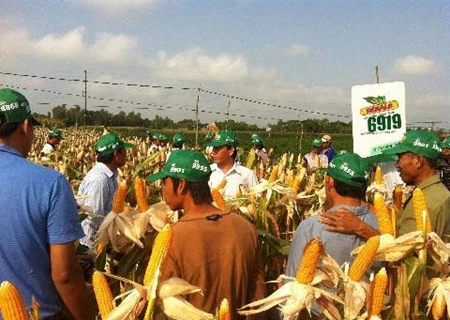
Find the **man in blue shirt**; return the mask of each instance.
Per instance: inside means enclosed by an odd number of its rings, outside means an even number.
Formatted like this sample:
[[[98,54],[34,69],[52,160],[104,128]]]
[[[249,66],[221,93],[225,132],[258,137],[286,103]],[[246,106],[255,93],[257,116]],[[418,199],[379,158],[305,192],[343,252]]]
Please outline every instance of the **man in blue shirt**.
[[[322,154],[328,157],[328,162],[331,162],[334,157],[336,156],[336,152],[331,146],[331,136],[329,135],[324,135],[321,139],[321,154]]]
[[[378,234],[378,227],[376,217],[363,203],[367,180],[369,175],[369,166],[357,154],[348,152],[334,158],[328,166],[325,182],[325,188],[327,200],[332,206],[326,214],[309,217],[299,225],[292,242],[286,272],[288,276],[295,277],[298,268],[303,256],[303,249],[309,241],[316,237],[321,239],[326,251],[341,265],[345,262],[351,262],[355,259],[350,256],[350,252],[355,248],[365,243],[367,239]],[[346,223],[346,231],[339,228],[341,223]]]
[[[27,308],[31,308],[32,296],[36,299],[40,306],[41,318],[56,318],[61,310],[58,297],[58,293],[75,319],[81,320],[90,319],[86,288],[82,271],[75,252],[74,241],[82,237],[83,233],[77,219],[77,208],[69,183],[59,172],[33,163],[26,159],[34,139],[34,125],[39,125],[33,117],[27,99],[17,91],[9,89],[0,89],[0,226],[0,282],[8,281],[18,286]]]

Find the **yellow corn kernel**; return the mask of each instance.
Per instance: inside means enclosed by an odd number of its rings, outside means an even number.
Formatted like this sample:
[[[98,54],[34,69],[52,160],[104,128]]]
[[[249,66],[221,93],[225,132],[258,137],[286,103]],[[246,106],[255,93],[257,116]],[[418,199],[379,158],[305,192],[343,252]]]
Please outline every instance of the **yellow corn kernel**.
[[[227,210],[227,206],[225,201],[222,195],[218,189],[214,188],[213,188],[211,192],[212,197],[216,205],[219,209],[223,211]]]
[[[375,183],[376,185],[380,185],[384,184],[382,173],[381,167],[379,166],[376,167],[375,176]]]
[[[377,219],[379,227],[379,230],[381,234],[388,234],[393,235],[394,233],[393,229],[392,222],[389,211],[386,205],[384,198],[381,193],[376,193],[374,199],[374,209]]]
[[[356,258],[350,267],[348,274],[349,278],[354,281],[358,281],[358,282],[362,280],[364,274],[371,264],[375,256],[379,246],[379,238],[376,236],[370,238],[364,245]]]
[[[106,319],[111,312],[114,308],[113,301],[113,296],[105,276],[104,274],[98,271],[95,271],[92,278],[92,282],[95,295],[100,314],[102,319]]]
[[[446,308],[446,303],[444,295],[440,294],[438,294],[433,302],[432,307],[432,315],[434,320],[442,319],[444,316],[444,315]]]
[[[148,209],[148,205],[147,192],[145,183],[144,179],[140,177],[136,177],[135,180],[134,186],[138,207],[138,211],[142,213],[142,212],[146,212]]]
[[[297,271],[296,278],[298,282],[304,284],[310,284],[314,277],[314,273],[319,260],[320,256],[324,249],[321,240],[318,238],[314,238],[306,245],[303,251],[303,257],[299,267]]]
[[[275,181],[277,179],[278,175],[278,165],[275,165],[272,169],[270,176],[268,180],[269,183],[271,183]]]
[[[152,251],[146,270],[144,277],[144,285],[152,288],[156,288],[159,280],[160,271],[163,267],[164,261],[171,244],[173,237],[173,229],[168,223],[158,234],[155,239]],[[146,312],[144,320],[149,320],[151,317],[155,303],[155,298],[154,294],[150,294]]]
[[[118,214],[123,212],[124,208],[125,200],[127,193],[127,186],[125,181],[122,181],[119,185],[118,189],[114,197],[113,202],[113,206],[112,211]]]
[[[385,268],[381,268],[375,277],[373,283],[373,289],[371,295],[371,306],[369,315],[378,316],[380,315],[383,305],[384,299],[384,295],[387,287],[388,279],[387,274]]]
[[[295,194],[297,194],[300,188],[302,182],[306,174],[306,168],[304,167],[302,167],[299,172],[295,177],[290,187],[292,187],[291,188]]]
[[[422,190],[418,188],[416,188],[413,192],[413,196],[412,200],[413,204],[414,214],[416,221],[417,227],[417,231],[424,231],[423,214],[425,210],[426,213],[426,232],[431,232],[431,226],[430,215],[425,197]]]
[[[21,295],[17,287],[12,283],[7,281],[3,281],[0,286],[0,308],[1,314],[4,320],[28,320],[28,314]]]
[[[231,320],[231,315],[230,310],[229,303],[227,299],[223,299],[222,301],[219,309],[218,320]]]
[[[403,205],[402,206],[403,194],[402,185],[397,185],[394,190],[393,199],[393,208],[395,208],[395,211],[398,212],[402,209]]]
[[[224,179],[217,185],[216,189],[220,190],[224,188],[226,186],[227,182],[227,181],[228,180]]]

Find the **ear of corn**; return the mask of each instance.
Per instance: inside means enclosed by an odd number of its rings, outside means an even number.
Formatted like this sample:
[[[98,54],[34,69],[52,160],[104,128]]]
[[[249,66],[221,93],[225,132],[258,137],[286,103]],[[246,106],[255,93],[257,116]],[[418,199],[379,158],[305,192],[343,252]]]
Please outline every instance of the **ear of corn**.
[[[32,317],[32,320],[37,320],[41,319],[40,314],[40,305],[37,301],[33,295],[32,297],[31,308],[30,312]]]
[[[124,208],[125,201],[127,193],[127,186],[125,181],[122,181],[119,185],[118,189],[114,197],[113,202],[113,206],[112,211],[118,214],[123,212]]]
[[[228,180],[224,179],[217,185],[216,189],[221,190],[226,186],[227,182],[227,181]]]
[[[170,247],[173,237],[173,230],[170,225],[166,225],[158,234],[155,239],[152,251],[146,270],[144,277],[144,285],[148,287],[150,291],[148,303],[147,308],[145,315],[145,320],[150,320],[153,310],[155,302],[156,294],[156,290],[158,283],[159,279],[160,271],[163,266],[165,258]]]
[[[295,177],[291,185],[291,189],[295,192],[293,193],[298,193],[299,190],[302,182],[306,174],[306,168],[304,167],[302,167],[299,171],[297,175]]]
[[[377,219],[379,227],[379,230],[381,234],[389,234],[394,235],[391,217],[389,213],[389,211],[386,205],[384,198],[380,193],[376,193],[374,199],[374,209]]]
[[[320,168],[320,160],[318,155],[316,154],[314,154],[313,159],[314,163],[314,167],[316,168]]]
[[[444,316],[444,315],[446,308],[446,303],[444,295],[438,294],[433,302],[432,307],[432,315],[434,320],[442,319]]]
[[[430,215],[428,209],[428,208],[425,197],[422,190],[418,188],[416,188],[413,192],[413,200],[412,198],[413,203],[414,215],[416,220],[417,228],[418,231],[422,231],[431,232],[431,226]],[[423,218],[423,214],[424,210],[426,213],[426,225],[424,226]]]
[[[231,315],[230,310],[229,303],[227,299],[223,299],[220,306],[218,314],[218,320],[231,320]]]
[[[376,167],[375,176],[375,183],[376,185],[380,185],[384,184],[382,173],[381,167],[379,166]]]
[[[138,211],[142,213],[147,211],[149,206],[148,207],[147,193],[144,179],[140,177],[136,177],[134,186],[135,190],[136,198],[138,206]]]
[[[395,208],[396,212],[400,211],[402,208],[403,192],[402,187],[401,185],[397,185],[394,190],[393,199],[393,208]]]
[[[4,320],[28,320],[28,314],[21,295],[17,287],[13,284],[7,281],[3,281],[0,286],[0,308],[1,314]]]
[[[211,192],[212,197],[218,208],[223,211],[227,210],[227,206],[225,201],[220,192],[217,188],[213,188]]]
[[[318,238],[314,238],[306,245],[303,251],[303,257],[299,267],[297,271],[296,278],[298,282],[304,284],[310,284],[314,277],[314,273],[319,260],[320,256],[324,249],[321,240]]]
[[[97,303],[102,319],[106,319],[111,312],[114,308],[113,301],[113,296],[109,287],[108,283],[104,274],[98,271],[95,271],[92,278],[92,282]]]
[[[373,290],[371,294],[371,306],[369,315],[378,316],[380,315],[383,305],[384,299],[384,295],[387,287],[388,279],[385,267],[384,269],[382,267],[375,277],[373,283]]]
[[[348,275],[351,280],[360,282],[364,274],[371,264],[375,256],[379,246],[379,237],[375,236],[370,238],[364,245],[356,258],[350,267]]]
[[[278,175],[278,165],[275,165],[272,169],[270,176],[268,180],[269,183],[271,183],[275,181],[277,179]]]

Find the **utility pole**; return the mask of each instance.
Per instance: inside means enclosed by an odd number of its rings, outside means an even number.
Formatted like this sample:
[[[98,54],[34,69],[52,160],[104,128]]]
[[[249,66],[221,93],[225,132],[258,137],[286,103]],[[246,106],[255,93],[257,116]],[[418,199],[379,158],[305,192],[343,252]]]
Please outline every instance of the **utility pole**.
[[[196,127],[195,144],[195,148],[199,148],[198,140],[199,128],[199,108],[200,90],[200,85],[197,89],[196,109]]]
[[[379,80],[380,82],[379,77],[379,67],[377,64],[375,68],[376,79],[376,83],[378,84],[380,83]]]
[[[228,130],[228,124],[230,113],[230,101],[229,99],[228,104],[227,113],[226,126],[225,130]]]
[[[84,126],[86,129],[87,123],[87,70],[84,70],[85,77],[83,83],[84,81],[84,89],[83,93],[84,99]]]

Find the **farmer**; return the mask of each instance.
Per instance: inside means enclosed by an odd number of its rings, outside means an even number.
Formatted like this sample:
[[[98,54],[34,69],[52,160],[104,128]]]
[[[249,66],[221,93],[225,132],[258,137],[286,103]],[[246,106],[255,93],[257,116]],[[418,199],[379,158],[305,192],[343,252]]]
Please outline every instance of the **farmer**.
[[[440,174],[440,178],[442,182],[447,188],[449,191],[450,189],[450,136],[443,140],[442,145],[442,154],[440,162],[439,161],[438,166]]]
[[[329,135],[324,135],[321,139],[321,151],[320,153],[328,157],[328,162],[330,162],[336,156],[336,152],[335,151],[331,146],[331,136]]]
[[[231,318],[237,320],[245,318],[237,314],[236,309],[248,303],[264,297],[264,281],[260,263],[260,256],[258,248],[257,235],[255,227],[239,214],[229,211],[223,212],[212,205],[212,199],[208,183],[211,172],[208,160],[200,152],[192,150],[175,150],[171,154],[166,164],[160,172],[147,177],[148,181],[162,180],[164,198],[171,210],[183,210],[183,216],[173,227],[173,240],[162,270],[161,281],[174,277],[179,277],[193,285],[202,288],[204,295],[192,294],[185,297],[195,307],[213,314],[224,298],[228,299],[233,314]]]
[[[449,242],[447,238],[450,234],[450,192],[440,180],[437,171],[437,161],[442,152],[440,139],[432,132],[419,130],[406,132],[403,140],[393,147],[384,151],[385,154],[395,154],[399,156],[396,165],[402,179],[406,184],[421,189],[424,193],[430,214],[430,218],[432,226],[432,230],[438,234],[445,242]],[[402,211],[398,212],[397,229],[397,235],[399,236],[416,230],[416,222],[413,211],[413,204],[410,198],[406,200]]]
[[[89,312],[86,287],[80,265],[75,252],[74,242],[84,235],[78,222],[76,203],[70,186],[66,178],[57,171],[32,163],[26,159],[34,140],[34,126],[39,124],[32,116],[28,100],[20,93],[10,89],[0,89],[0,223],[2,227],[0,231],[0,282],[8,281],[17,286],[24,300],[27,309],[31,307],[33,296],[40,304],[40,315],[42,319],[57,319],[61,310],[59,295],[76,320],[93,319]]]
[[[95,147],[97,158],[97,162],[82,180],[79,188],[78,195],[84,195],[88,197],[80,199],[78,203],[89,207],[94,214],[105,216],[112,210],[113,198],[118,188],[117,177],[118,174],[117,169],[126,164],[126,148],[131,148],[134,144],[123,142],[114,131],[100,137]],[[80,240],[81,251],[85,252],[94,249],[94,237],[98,228],[101,223],[102,219],[88,217],[82,221],[82,226],[86,236]]]
[[[212,173],[209,182],[210,187],[214,188],[221,183],[223,179],[228,180],[224,188],[225,190],[224,196],[227,198],[235,198],[242,185],[247,192],[252,187],[258,184],[257,177],[253,171],[243,166],[236,161],[238,141],[234,132],[232,131],[219,131],[209,145],[213,148],[212,155],[214,163],[211,166]]]
[[[318,169],[325,168],[328,166],[328,159],[326,155],[320,153],[320,149],[322,145],[322,143],[320,139],[314,139],[311,144],[311,152],[304,155],[304,165],[308,170],[309,171],[314,171]]]
[[[55,129],[49,131],[48,134],[47,142],[44,146],[41,152],[41,154],[46,155],[50,154],[56,150],[57,144],[58,146],[63,138],[62,135],[62,131],[59,129],[55,128]]]
[[[175,133],[173,137],[172,150],[184,149],[185,145],[185,139],[183,135],[179,133]]]
[[[147,152],[147,156],[160,150],[161,149],[160,145],[160,141],[159,139],[160,133],[154,133],[150,136],[151,140],[151,144]]]
[[[258,158],[265,166],[268,162],[269,158],[267,152],[264,147],[264,143],[261,137],[255,134],[254,133],[251,137],[252,148],[256,151]]]
[[[286,275],[295,277],[298,268],[303,256],[303,250],[307,243],[315,237],[319,237],[322,241],[326,251],[341,265],[345,262],[355,260],[350,255],[351,251],[364,243],[369,238],[379,234],[376,217],[363,202],[370,170],[366,162],[362,160],[360,156],[354,153],[348,152],[334,158],[328,166],[325,181],[326,198],[331,207],[328,212],[321,215],[312,216],[301,222],[296,232],[291,245],[286,271]]]

